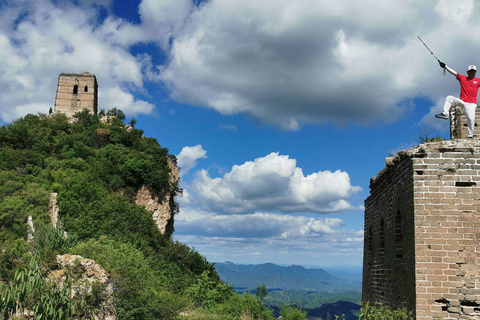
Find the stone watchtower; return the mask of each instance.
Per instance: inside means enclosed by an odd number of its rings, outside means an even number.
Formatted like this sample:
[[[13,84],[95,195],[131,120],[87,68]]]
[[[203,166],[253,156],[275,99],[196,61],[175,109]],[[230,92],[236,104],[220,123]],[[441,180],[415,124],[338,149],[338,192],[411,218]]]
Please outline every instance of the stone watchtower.
[[[371,193],[365,202],[365,235],[364,246],[363,301],[378,301],[393,308],[404,305],[413,312],[416,319],[480,319],[480,140],[454,138],[464,133],[465,128],[461,115],[452,121],[452,139],[447,141],[427,143],[399,153],[396,157],[386,158],[386,166],[370,184]]]
[[[98,84],[95,76],[87,72],[80,74],[63,73],[59,75],[58,82],[55,104],[55,113],[62,113],[71,118],[76,113],[86,109],[92,113],[97,115],[98,93]]]

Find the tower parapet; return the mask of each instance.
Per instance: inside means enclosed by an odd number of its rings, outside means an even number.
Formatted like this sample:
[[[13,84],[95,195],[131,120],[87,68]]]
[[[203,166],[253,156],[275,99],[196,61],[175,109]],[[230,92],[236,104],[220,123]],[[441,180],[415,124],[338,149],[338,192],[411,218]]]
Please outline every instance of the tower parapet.
[[[62,113],[71,118],[76,113],[86,109],[92,113],[97,115],[98,101],[98,84],[95,75],[85,72],[81,74],[63,73],[59,74],[57,89],[54,113]]]
[[[451,107],[450,110],[450,116],[449,114],[450,122],[450,139],[466,139],[468,135],[467,123],[467,119],[464,107]],[[476,138],[480,135],[478,131],[480,129],[478,125],[478,121],[480,121],[480,108],[477,107],[475,114],[475,118],[476,120],[474,126],[474,138]]]

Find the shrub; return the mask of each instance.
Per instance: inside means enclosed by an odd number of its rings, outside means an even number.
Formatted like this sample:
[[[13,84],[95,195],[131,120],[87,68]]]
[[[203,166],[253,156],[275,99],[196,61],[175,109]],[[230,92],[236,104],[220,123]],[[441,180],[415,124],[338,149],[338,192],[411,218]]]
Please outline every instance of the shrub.
[[[271,310],[265,307],[262,303],[259,298],[245,292],[243,295],[234,294],[229,297],[226,301],[216,307],[215,310],[218,313],[225,316],[229,319],[258,319],[267,320],[274,319],[273,315]]]
[[[209,271],[205,271],[197,278],[197,282],[189,288],[188,292],[190,296],[193,300],[196,306],[200,306],[208,310],[213,308],[216,304],[221,303],[225,301],[233,295],[233,289],[229,286],[215,278],[212,278]]]
[[[286,307],[282,307],[280,312],[282,319],[289,320],[306,320],[306,318],[307,312],[292,306],[284,306]]]
[[[407,310],[407,308],[403,307],[394,310],[382,304],[383,303],[376,302],[372,304],[368,302],[362,306],[361,310],[360,319],[365,320],[408,320],[413,319],[412,312]]]
[[[15,282],[10,286],[4,286],[0,293],[0,312],[4,319],[8,319],[18,310],[23,313],[25,309],[34,312],[36,319],[64,320],[78,317],[94,319],[94,310],[87,308],[84,300],[75,299],[71,297],[72,283],[70,276],[67,273],[67,278],[61,286],[54,281],[44,279],[38,264],[36,260],[32,258],[29,267],[22,270],[17,270],[15,274]]]
[[[187,299],[170,291],[168,287],[170,280],[164,270],[169,268],[163,264],[158,270],[149,258],[131,244],[125,243],[104,237],[97,240],[91,239],[85,242],[80,243],[71,250],[72,253],[91,258],[104,267],[111,276],[111,281],[115,288],[115,296],[117,300],[117,308],[119,319],[171,319],[187,306]],[[175,277],[182,277],[179,273]]]

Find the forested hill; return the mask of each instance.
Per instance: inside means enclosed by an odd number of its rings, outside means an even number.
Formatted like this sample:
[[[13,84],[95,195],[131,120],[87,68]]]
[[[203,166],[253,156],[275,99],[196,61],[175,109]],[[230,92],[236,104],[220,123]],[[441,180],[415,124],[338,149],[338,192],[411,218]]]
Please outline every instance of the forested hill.
[[[237,319],[243,313],[246,319],[272,319],[271,312],[262,305],[260,299],[250,295],[237,296],[230,287],[221,281],[213,266],[194,250],[160,233],[149,212],[134,202],[138,189],[146,186],[151,193],[161,197],[167,191],[174,195],[181,191],[176,184],[169,181],[169,161],[176,161],[155,139],[143,137],[143,131],[124,124],[116,109],[108,124],[87,112],[77,113],[73,122],[64,115],[28,115],[0,128],[0,314],[7,320],[17,311],[29,318],[55,319],[92,318],[96,315],[108,313],[119,319]],[[51,193],[56,193],[59,218],[56,230],[52,225],[49,213]],[[101,281],[93,281],[97,274]]]

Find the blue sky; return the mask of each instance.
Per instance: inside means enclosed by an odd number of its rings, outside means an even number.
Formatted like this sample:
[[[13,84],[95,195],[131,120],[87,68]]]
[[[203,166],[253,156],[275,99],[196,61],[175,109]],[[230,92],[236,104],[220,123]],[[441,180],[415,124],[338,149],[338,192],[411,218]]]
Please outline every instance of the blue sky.
[[[174,238],[190,245],[213,262],[298,264],[308,266],[361,266],[363,247],[363,202],[369,193],[369,180],[383,168],[385,157],[418,144],[418,135],[424,132],[448,138],[447,123],[434,119],[433,114],[440,112],[446,95],[459,93],[458,82],[450,75],[443,76],[438,64],[416,37],[421,36],[438,57],[462,74],[469,64],[479,64],[479,6],[472,0],[445,1],[311,0],[212,0],[206,1],[176,0],[55,0],[3,0],[0,5],[0,122],[5,124],[28,113],[47,112],[54,102],[58,76],[60,72],[77,73],[87,71],[96,75],[99,83],[99,108],[121,108],[149,136],[178,156],[184,197],[179,199],[181,211],[176,218]]]

